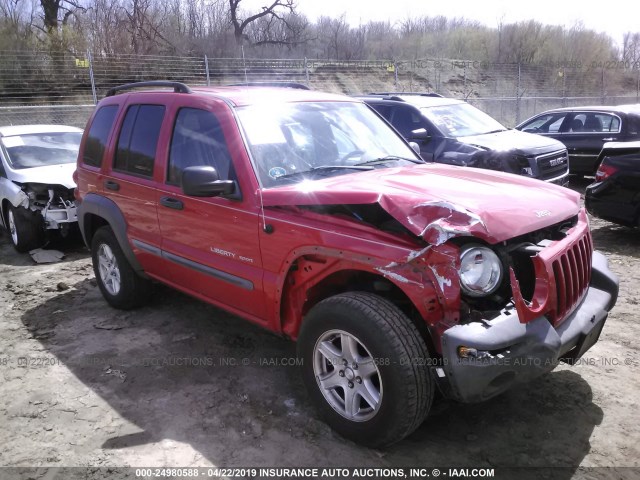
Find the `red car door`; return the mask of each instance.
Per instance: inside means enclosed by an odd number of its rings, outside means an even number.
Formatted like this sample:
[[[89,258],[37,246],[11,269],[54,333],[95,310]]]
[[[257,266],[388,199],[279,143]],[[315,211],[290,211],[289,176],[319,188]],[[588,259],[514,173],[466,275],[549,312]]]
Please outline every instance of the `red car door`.
[[[105,196],[117,204],[119,209],[124,215],[127,226],[127,235],[138,260],[149,275],[163,277],[163,258],[157,254],[160,250],[160,231],[158,223],[156,200],[157,167],[156,154],[166,113],[166,106],[152,103],[126,105],[123,119],[118,134],[115,151],[111,152],[111,162],[107,162],[102,188]]]
[[[243,144],[231,112],[225,104],[213,99],[204,107],[201,98],[196,102],[185,96],[177,100],[171,114],[175,118],[168,151],[164,182],[157,192],[158,215],[162,236],[162,254],[171,263],[173,284],[252,319],[259,323],[264,323],[264,300],[262,290],[262,263],[259,245],[259,209],[255,202],[255,180],[249,177],[254,172],[243,169],[247,162]],[[190,166],[213,166],[222,180],[230,179],[236,181],[236,191],[232,195],[213,197],[191,197],[183,193],[180,186],[182,171]]]

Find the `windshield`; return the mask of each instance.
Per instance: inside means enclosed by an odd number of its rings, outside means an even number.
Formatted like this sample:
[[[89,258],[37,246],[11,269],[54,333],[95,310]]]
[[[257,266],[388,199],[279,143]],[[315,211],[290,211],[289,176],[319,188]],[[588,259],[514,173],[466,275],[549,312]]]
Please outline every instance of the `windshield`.
[[[506,130],[506,128],[487,114],[467,103],[457,104],[433,107],[422,108],[421,110],[424,115],[442,131],[445,136],[456,137],[479,135]]]
[[[44,133],[17,135],[3,137],[2,141],[7,153],[10,166],[14,169],[22,169],[70,163],[76,163],[82,132],[57,132],[55,133]]]
[[[383,121],[364,104],[348,102],[304,102],[273,105],[261,104],[238,109],[238,114],[261,185],[265,188],[279,186],[312,178],[353,173],[364,170],[422,163],[412,149]]]

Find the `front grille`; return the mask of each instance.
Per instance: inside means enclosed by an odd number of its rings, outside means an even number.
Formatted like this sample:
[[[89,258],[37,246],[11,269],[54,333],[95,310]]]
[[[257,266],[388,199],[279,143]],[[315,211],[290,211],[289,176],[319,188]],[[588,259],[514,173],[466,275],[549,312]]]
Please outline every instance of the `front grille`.
[[[567,150],[561,150],[552,153],[538,156],[535,159],[538,169],[540,179],[545,180],[551,179],[559,177],[568,172],[569,168],[569,162]]]
[[[588,289],[591,278],[591,265],[593,248],[590,234],[587,232],[576,241],[565,251],[552,261],[556,290],[556,308],[551,313],[551,320],[554,325],[561,323],[577,306]]]

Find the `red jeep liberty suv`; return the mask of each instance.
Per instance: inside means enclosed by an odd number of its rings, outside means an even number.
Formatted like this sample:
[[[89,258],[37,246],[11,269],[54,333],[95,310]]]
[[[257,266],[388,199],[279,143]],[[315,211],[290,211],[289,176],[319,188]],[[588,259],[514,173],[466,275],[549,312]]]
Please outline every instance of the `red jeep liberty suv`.
[[[423,162],[402,137],[364,103],[353,98],[295,88],[247,86],[190,88],[177,82],[147,82],[114,88],[98,105],[85,130],[76,171],[79,226],[91,252],[98,285],[109,305],[127,310],[145,302],[151,281],[162,282],[296,341],[304,378],[311,398],[328,423],[342,435],[368,446],[386,445],[402,439],[420,425],[428,413],[437,388],[446,397],[465,402],[482,401],[553,369],[559,361],[573,362],[596,342],[618,294],[618,280],[609,270],[604,255],[594,251],[586,215],[577,192],[512,174]]]

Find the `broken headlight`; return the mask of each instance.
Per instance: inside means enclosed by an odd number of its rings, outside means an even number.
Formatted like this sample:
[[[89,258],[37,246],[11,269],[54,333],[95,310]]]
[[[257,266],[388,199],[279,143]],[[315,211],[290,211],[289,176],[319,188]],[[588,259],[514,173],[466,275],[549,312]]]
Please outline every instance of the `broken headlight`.
[[[503,275],[503,266],[497,254],[489,248],[475,244],[471,244],[463,247],[460,254],[460,268],[459,272],[460,284],[463,292],[468,295],[474,297],[481,297],[489,295],[493,293],[497,290],[501,283]]]

